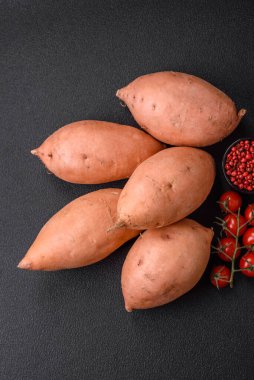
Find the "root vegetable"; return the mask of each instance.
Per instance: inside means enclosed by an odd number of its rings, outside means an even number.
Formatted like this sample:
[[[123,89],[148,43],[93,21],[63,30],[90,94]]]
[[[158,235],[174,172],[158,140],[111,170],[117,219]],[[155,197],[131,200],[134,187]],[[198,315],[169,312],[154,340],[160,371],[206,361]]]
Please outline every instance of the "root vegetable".
[[[22,269],[37,270],[45,270],[49,271],[56,270],[73,268],[85,266],[98,262],[106,257],[127,241],[137,235],[140,231],[126,229],[107,231],[115,223],[117,202],[121,191],[120,189],[111,188],[96,191],[80,197],[76,199],[67,205],[52,217],[44,226],[18,267]]]
[[[127,226],[130,228],[145,229],[149,229],[161,227],[171,224],[182,219],[193,212],[196,209],[205,201],[212,187],[215,177],[215,167],[213,158],[206,152],[199,149],[187,147],[174,147],[162,151],[144,161],[134,172],[125,186],[119,198],[117,209],[117,222],[115,227]]]
[[[128,254],[124,263],[122,271],[122,288],[126,310],[131,311],[137,309],[146,309],[156,307],[170,302],[181,296],[193,288],[200,279],[208,263],[210,252],[210,246],[213,235],[213,231],[190,219],[185,219],[179,222],[163,228],[145,231],[134,244]]]
[[[72,183],[87,184],[98,184],[128,178],[140,163],[150,156],[164,148],[163,144],[157,141],[149,135],[138,129],[133,127],[101,121],[86,120],[73,123],[65,126],[56,131],[44,141],[40,147],[31,151],[31,153],[39,157],[49,171],[58,177],[64,180]]]
[[[117,97],[123,101],[128,107],[134,118],[140,126],[157,139],[171,145],[184,146],[208,146],[220,141],[233,132],[246,112],[243,108],[238,113],[234,103],[227,95],[206,81],[192,75],[178,72],[159,72],[139,77],[125,87],[117,91]]]

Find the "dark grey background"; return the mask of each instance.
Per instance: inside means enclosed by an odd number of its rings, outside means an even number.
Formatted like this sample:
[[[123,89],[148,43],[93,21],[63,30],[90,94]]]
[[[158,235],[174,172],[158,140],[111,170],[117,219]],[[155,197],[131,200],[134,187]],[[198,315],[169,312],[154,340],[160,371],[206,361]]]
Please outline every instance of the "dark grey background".
[[[253,379],[254,373],[253,309],[254,297],[254,281],[239,275],[234,290],[226,289],[220,292],[210,286],[207,273],[193,291],[173,303],[161,308],[129,314],[125,312],[120,287],[121,267],[131,242],[103,262],[84,269],[47,273],[20,271],[16,266],[46,220],[69,201],[101,186],[77,186],[65,183],[47,174],[40,162],[28,153],[59,127],[79,119],[93,119],[108,120],[136,125],[126,108],[122,108],[115,96],[115,91],[139,75],[155,71],[172,70],[188,72],[202,77],[216,85],[231,96],[239,107],[247,107],[248,113],[236,132],[222,143],[208,149],[215,156],[219,169],[224,148],[236,138],[244,135],[253,136],[254,12],[254,1],[132,1],[54,1],[17,0],[0,2],[0,150],[1,198],[0,221],[1,225],[0,304],[0,380],[61,379],[169,379],[173,380],[196,379]],[[219,172],[215,187],[207,202],[195,214],[196,219],[210,227],[217,211],[215,201],[224,186]]]

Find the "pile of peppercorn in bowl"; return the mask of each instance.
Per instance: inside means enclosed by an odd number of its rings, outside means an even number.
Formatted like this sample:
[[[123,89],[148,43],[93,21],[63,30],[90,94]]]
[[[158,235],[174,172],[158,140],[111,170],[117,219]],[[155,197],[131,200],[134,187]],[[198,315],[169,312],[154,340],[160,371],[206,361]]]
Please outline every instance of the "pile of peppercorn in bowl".
[[[222,163],[223,172],[227,181],[234,189],[243,193],[249,194],[254,193],[254,140],[250,138],[242,138],[237,140],[229,146],[224,155]]]

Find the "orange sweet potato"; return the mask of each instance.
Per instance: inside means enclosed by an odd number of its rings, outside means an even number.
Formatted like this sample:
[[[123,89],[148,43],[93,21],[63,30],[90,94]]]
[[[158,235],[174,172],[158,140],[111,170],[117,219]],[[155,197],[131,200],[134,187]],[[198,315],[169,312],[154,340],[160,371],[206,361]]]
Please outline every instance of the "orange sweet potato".
[[[190,219],[185,219],[179,222],[163,228],[145,231],[134,244],[128,254],[124,263],[122,271],[122,289],[124,297],[126,310],[131,311],[135,309],[145,309],[159,306],[170,302],[187,292],[194,287],[201,277],[208,263],[210,252],[210,246],[213,235],[213,231]]]
[[[96,191],[80,197],[68,204],[52,217],[45,225],[39,233],[36,239],[21,262],[17,266],[22,269],[37,270],[45,270],[49,271],[56,270],[73,268],[85,266],[98,262],[108,256],[120,246],[130,239],[136,236],[140,232],[128,229],[116,230],[108,231],[114,223],[116,218],[116,211],[117,203],[121,190],[113,188]]]
[[[157,139],[171,145],[182,146],[195,146],[199,147],[211,145],[223,139],[231,133],[237,126],[246,111],[242,108],[238,113],[234,103],[227,95],[206,81],[194,76],[178,72],[160,72],[142,76],[136,79],[125,87],[117,91],[117,97],[121,99],[128,107],[134,118],[140,126]]]
[[[32,150],[32,153],[40,158],[50,172],[62,179],[69,182],[83,184],[98,184],[128,178],[140,163],[150,156],[164,148],[164,145],[139,129],[123,125],[101,121],[86,120],[72,123],[61,128],[55,132],[45,140],[39,148]]]
[[[190,214],[204,202],[212,187],[215,177],[215,168],[214,161],[210,154],[200,149],[188,147],[172,147],[157,153],[140,164],[134,172],[126,184],[119,198],[117,209],[117,220],[116,227],[127,226],[130,228],[145,229],[149,229],[161,227],[171,224],[182,219]]]

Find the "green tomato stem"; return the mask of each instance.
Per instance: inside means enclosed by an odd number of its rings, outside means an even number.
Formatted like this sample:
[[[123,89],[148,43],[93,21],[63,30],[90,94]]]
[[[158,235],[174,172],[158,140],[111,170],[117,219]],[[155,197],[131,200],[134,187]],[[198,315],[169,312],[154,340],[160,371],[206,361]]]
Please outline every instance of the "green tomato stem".
[[[238,247],[237,249],[239,238],[240,228],[242,228],[242,226],[240,226],[240,209],[239,207],[237,214],[237,230],[235,240],[235,248],[232,259],[231,266],[230,286],[230,288],[233,288],[234,275],[236,270],[235,269],[235,260],[237,251]]]

